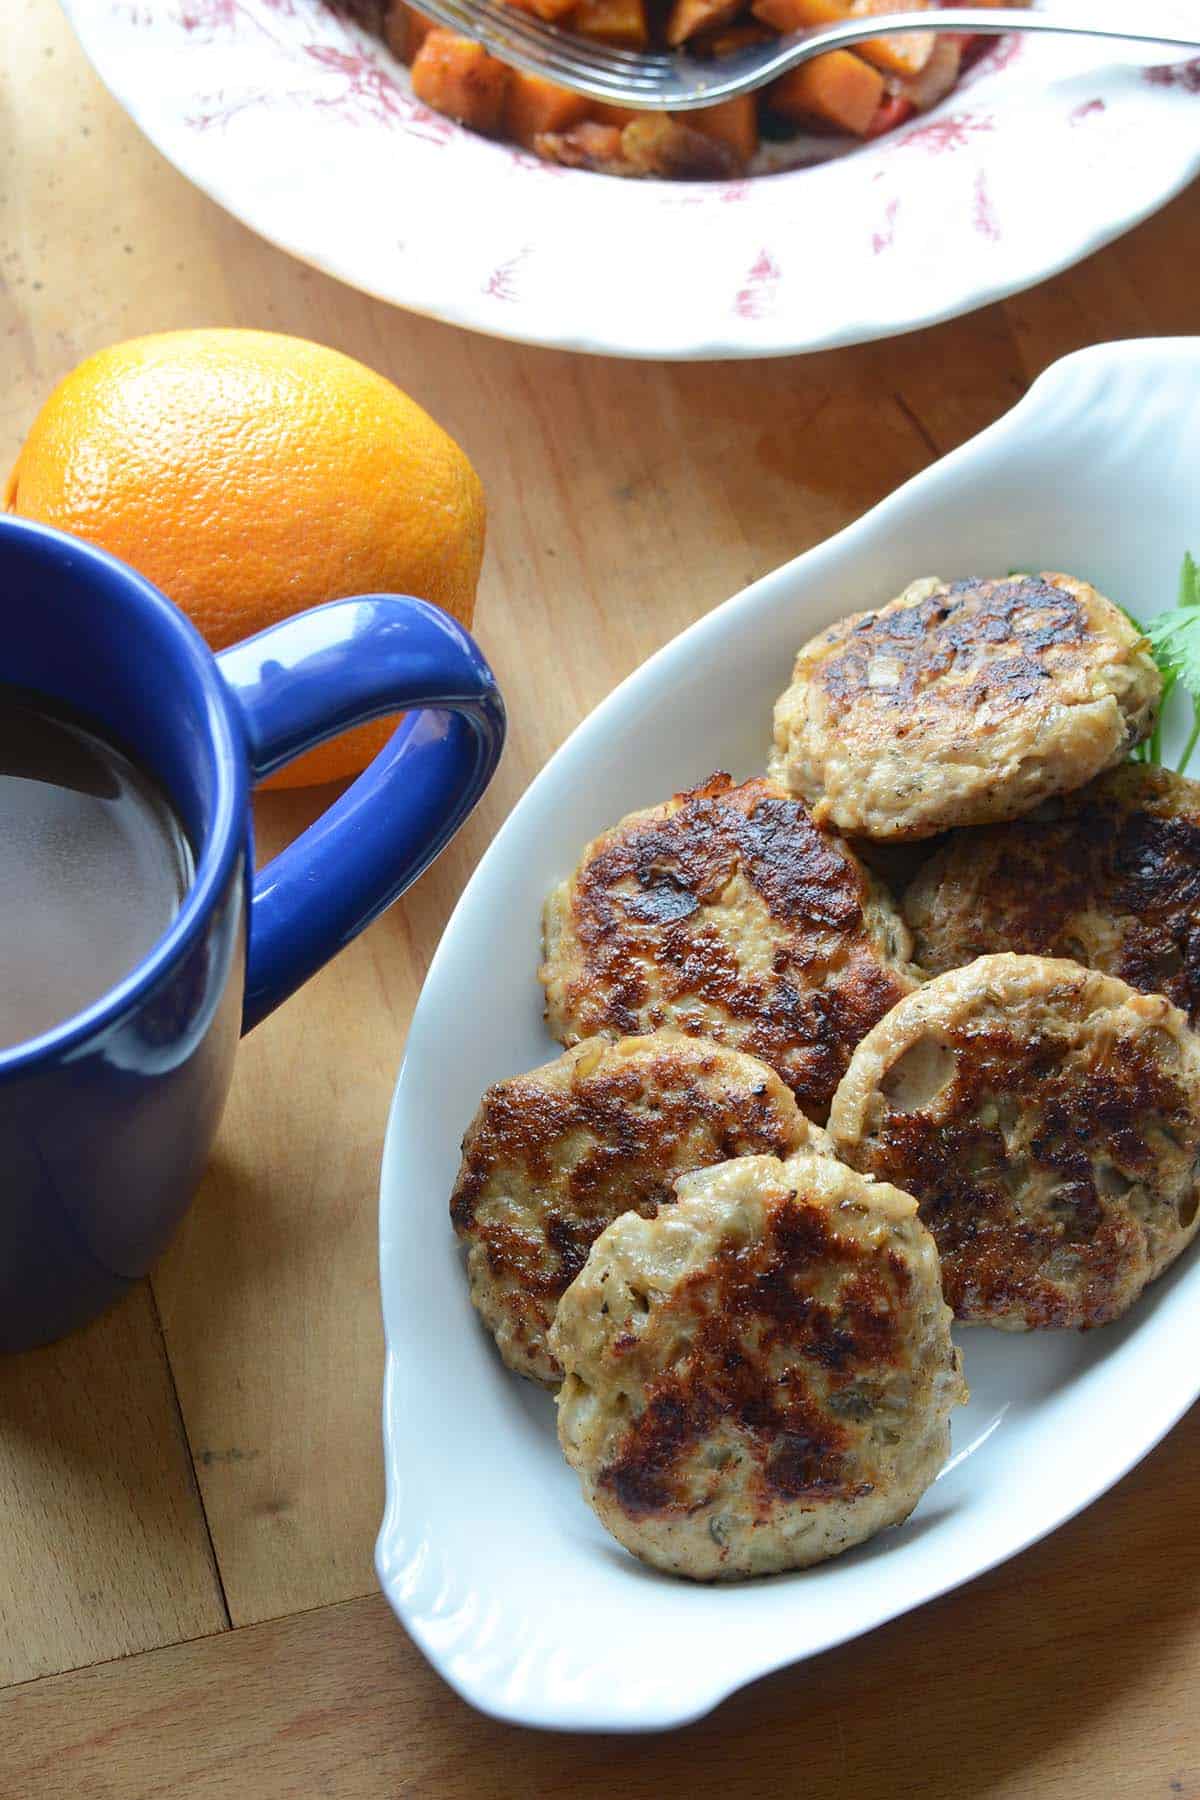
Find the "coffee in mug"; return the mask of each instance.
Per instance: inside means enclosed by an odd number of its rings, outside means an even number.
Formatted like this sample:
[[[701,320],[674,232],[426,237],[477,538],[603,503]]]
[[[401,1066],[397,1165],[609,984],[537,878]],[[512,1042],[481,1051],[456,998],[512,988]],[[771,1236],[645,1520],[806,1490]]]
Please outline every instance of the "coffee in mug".
[[[0,684],[0,1050],[26,1042],[86,1009],[129,976],[175,920],[193,875],[192,853],[185,834],[158,783],[116,745],[79,717],[29,691]]]

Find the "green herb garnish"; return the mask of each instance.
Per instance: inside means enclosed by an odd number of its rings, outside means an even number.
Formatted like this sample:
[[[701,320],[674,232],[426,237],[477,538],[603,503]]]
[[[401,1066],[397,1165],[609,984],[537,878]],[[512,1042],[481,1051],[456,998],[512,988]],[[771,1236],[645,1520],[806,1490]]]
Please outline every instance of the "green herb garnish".
[[[1158,615],[1139,628],[1150,641],[1153,655],[1163,679],[1162,700],[1154,733],[1139,749],[1140,760],[1157,763],[1162,762],[1162,729],[1167,700],[1177,683],[1182,685],[1192,702],[1193,725],[1177,769],[1181,774],[1185,771],[1200,737],[1200,567],[1190,552],[1185,555],[1181,572],[1178,602],[1175,608]]]

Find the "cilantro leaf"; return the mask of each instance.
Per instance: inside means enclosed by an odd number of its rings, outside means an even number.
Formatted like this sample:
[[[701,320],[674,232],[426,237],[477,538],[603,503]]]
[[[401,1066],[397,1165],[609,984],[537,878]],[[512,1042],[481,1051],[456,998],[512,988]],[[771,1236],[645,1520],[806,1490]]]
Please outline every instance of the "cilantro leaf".
[[[1182,681],[1194,698],[1200,695],[1200,603],[1162,614],[1146,623],[1145,634],[1149,639],[1158,665],[1165,678],[1171,676]]]
[[[1189,551],[1182,562],[1177,606],[1138,626],[1148,639],[1163,681],[1162,700],[1154,733],[1148,743],[1140,747],[1143,760],[1161,762],[1161,740],[1162,722],[1167,700],[1175,685],[1180,684],[1186,689],[1193,705],[1193,727],[1177,770],[1184,773],[1200,737],[1200,566]]]

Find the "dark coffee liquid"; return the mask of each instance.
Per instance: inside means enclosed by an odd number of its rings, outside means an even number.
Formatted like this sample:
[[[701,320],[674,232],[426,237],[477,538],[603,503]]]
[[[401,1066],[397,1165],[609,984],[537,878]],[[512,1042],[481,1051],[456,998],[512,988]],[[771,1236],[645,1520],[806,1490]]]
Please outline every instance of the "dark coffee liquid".
[[[24,1042],[82,1011],[127,976],[164,934],[179,911],[193,874],[191,848],[158,785],[118,750],[64,711],[25,691],[0,685],[0,1049]]]

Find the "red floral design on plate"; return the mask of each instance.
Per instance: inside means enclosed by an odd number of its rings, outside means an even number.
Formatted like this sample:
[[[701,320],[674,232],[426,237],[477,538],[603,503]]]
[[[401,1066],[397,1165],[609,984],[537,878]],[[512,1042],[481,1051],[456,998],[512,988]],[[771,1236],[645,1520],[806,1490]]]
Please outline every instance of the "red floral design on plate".
[[[185,31],[250,30],[264,35],[279,47],[303,81],[303,71],[315,69],[328,78],[328,85],[280,85],[272,90],[243,92],[231,98],[223,89],[206,98],[200,110],[186,115],[186,123],[197,132],[223,126],[251,107],[287,105],[330,112],[357,126],[385,125],[439,147],[454,138],[460,129],[453,121],[422,106],[393,74],[393,65],[358,39],[346,18],[324,6],[318,16],[333,29],[333,40],[317,41],[276,38],[260,13],[265,12],[283,18],[303,17],[306,10],[295,0],[206,0],[188,0],[179,17]]]
[[[1191,94],[1200,94],[1200,57],[1189,61],[1175,64],[1154,66],[1143,71],[1144,80],[1151,85],[1169,87],[1178,87]]]
[[[895,138],[896,149],[916,147],[926,150],[929,154],[938,154],[966,147],[973,136],[994,131],[996,127],[995,119],[989,115],[970,113],[954,113],[938,118],[933,118]]]
[[[781,270],[767,250],[763,249],[752,264],[743,287],[739,290],[734,303],[734,311],[738,317],[749,320],[763,319],[773,311]]]
[[[255,8],[247,5],[244,0],[184,0],[179,12],[179,23],[188,31],[203,29],[211,30],[232,29],[240,23],[256,26],[261,23],[255,15]],[[257,10],[273,13],[285,18],[295,18],[303,15],[304,9],[296,0],[256,0]],[[138,8],[153,15],[154,8]]]
[[[183,29],[189,32],[201,30],[214,31],[235,28],[243,11],[241,0],[190,0],[181,8],[179,16]]]
[[[205,109],[184,115],[185,122],[191,129],[200,132],[225,125],[243,111],[261,105],[267,97],[260,92],[249,93],[234,100],[228,99],[223,90],[211,96],[205,96]],[[292,94],[284,97],[293,100],[300,99],[304,96]]]
[[[314,96],[315,104],[335,109],[343,116],[358,122],[371,119],[386,123],[411,120],[415,103],[388,71],[357,47],[342,49],[328,44],[308,43],[303,46],[305,56],[319,67],[342,79],[343,85],[337,93]]]
[[[544,236],[589,211],[609,185],[537,158],[515,145],[488,143],[425,108],[411,94],[408,76],[366,26],[364,0],[65,0],[96,40],[97,62],[121,93],[126,79],[115,55],[146,44],[152,55],[128,58],[143,85],[153,78],[169,90],[169,107],[146,108],[168,155],[192,132],[207,132],[202,159],[215,191],[263,198],[263,217],[286,176],[313,218],[285,219],[277,234],[320,265],[326,239],[348,243],[355,220],[346,220],[338,174],[350,164],[361,187],[392,167],[425,180],[432,159],[448,193],[480,195],[495,215],[495,237],[483,239],[463,293],[460,269],[448,268],[445,311],[487,327],[533,336],[551,298],[565,311],[572,301],[573,270],[540,253]],[[924,272],[926,243],[946,241],[951,252],[928,282],[942,307],[949,283],[958,302],[974,303],[972,264],[1028,281],[1026,217],[1060,193],[1074,254],[1072,181],[1090,170],[1096,146],[1125,133],[1150,163],[1154,122],[1200,93],[1200,56],[1181,51],[1155,68],[1128,70],[1110,84],[1102,71],[1048,87],[1029,41],[1016,34],[973,44],[961,88],[933,113],[903,125],[886,144],[840,162],[836,144],[791,163],[773,151],[763,160],[783,165],[770,179],[735,180],[621,197],[651,224],[659,277],[669,287],[676,268],[658,245],[691,244],[698,228],[712,236],[714,269],[726,264],[716,289],[679,295],[681,330],[738,348],[790,348],[807,343],[809,300],[787,273],[785,243],[808,208],[852,202],[846,273],[868,288],[870,267],[887,276],[883,301],[867,308],[872,332],[920,321],[921,294],[893,320],[887,290]],[[437,207],[431,220],[415,219],[405,256],[443,277]],[[837,342],[860,288],[830,297],[815,283],[817,328]],[[369,234],[357,270],[364,284],[406,303],[409,282],[372,258]],[[638,318],[613,309],[616,353],[640,343]],[[807,162],[832,162],[824,186],[810,181]],[[539,295],[546,303],[527,327],[523,317]],[[959,183],[948,220],[946,178]],[[449,307],[449,280],[457,280],[455,307]],[[961,259],[967,275],[945,269]]]
[[[514,255],[495,268],[482,285],[482,291],[491,298],[510,303],[521,299],[515,278],[518,270],[531,254],[532,246],[526,245]]]
[[[993,242],[998,241],[1002,235],[991,197],[986,171],[980,169],[975,178],[972,217],[973,227],[977,233]]]
[[[877,256],[893,248],[895,236],[895,226],[900,204],[899,197],[894,197],[887,202],[884,211],[884,223],[882,228],[872,234],[872,252]]]

